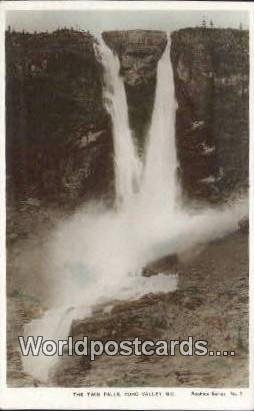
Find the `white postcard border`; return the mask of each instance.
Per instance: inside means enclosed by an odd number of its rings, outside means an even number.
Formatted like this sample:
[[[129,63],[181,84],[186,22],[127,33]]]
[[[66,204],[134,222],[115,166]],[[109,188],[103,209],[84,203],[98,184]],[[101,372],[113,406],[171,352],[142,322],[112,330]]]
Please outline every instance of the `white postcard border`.
[[[253,236],[254,209],[253,205],[254,191],[253,183],[254,179],[254,53],[254,4],[246,2],[169,2],[153,1],[149,2],[136,1],[9,1],[0,4],[0,79],[0,98],[2,103],[0,107],[0,212],[0,266],[1,270],[0,305],[0,329],[1,333],[0,344],[0,407],[4,409],[89,409],[152,409],[207,410],[249,410],[254,409],[254,383],[253,379],[254,367],[254,352],[253,348],[254,336],[254,305],[253,296],[254,284],[253,271],[254,267]],[[216,389],[198,388],[160,388],[156,387],[136,388],[56,388],[8,388],[6,384],[6,281],[5,277],[6,263],[5,234],[5,108],[5,56],[4,47],[5,13],[9,10],[105,10],[115,9],[120,10],[184,10],[225,10],[234,11],[239,10],[249,12],[250,20],[250,120],[250,225],[250,277],[249,281],[250,289],[250,384],[249,388]],[[90,392],[101,392],[100,398],[88,397]],[[192,392],[201,392],[209,394],[202,396],[194,396]],[[212,393],[226,393],[223,397],[214,395]],[[163,397],[152,396],[157,392],[161,392]],[[129,396],[124,393],[138,393],[138,395]],[[114,396],[117,392],[121,392],[121,397]],[[166,392],[175,394],[167,396]]]

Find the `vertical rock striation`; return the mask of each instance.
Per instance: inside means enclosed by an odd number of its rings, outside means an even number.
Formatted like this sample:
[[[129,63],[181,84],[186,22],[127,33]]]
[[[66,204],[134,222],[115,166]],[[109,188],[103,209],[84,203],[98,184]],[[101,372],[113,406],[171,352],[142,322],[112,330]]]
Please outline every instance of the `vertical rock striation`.
[[[113,188],[113,172],[111,120],[103,105],[102,90],[102,68],[95,58],[93,46],[95,39],[88,33],[69,30],[59,30],[52,33],[6,33],[6,105],[7,111],[6,147],[7,167],[7,193],[17,201],[32,198],[64,204],[76,205],[86,198],[97,197],[104,195],[111,196]]]
[[[175,31],[172,36],[171,58],[173,63],[176,94],[178,105],[176,120],[176,137],[182,184],[185,194],[189,197],[214,201],[221,201],[236,191],[247,189],[248,183],[248,91],[249,74],[248,53],[248,32],[239,30],[194,28]]]

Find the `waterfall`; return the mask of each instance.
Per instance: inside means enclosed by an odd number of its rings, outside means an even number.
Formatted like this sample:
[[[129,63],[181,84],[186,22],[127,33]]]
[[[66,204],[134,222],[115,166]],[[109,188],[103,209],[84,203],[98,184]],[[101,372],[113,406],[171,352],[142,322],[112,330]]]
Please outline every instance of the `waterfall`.
[[[173,71],[170,59],[170,37],[168,36],[167,44],[164,52],[157,66],[157,82],[154,105],[150,129],[148,135],[148,141],[145,158],[145,166],[142,187],[143,194],[146,204],[152,204],[157,211],[166,209],[168,213],[172,213],[176,202],[177,187],[176,176],[177,160],[175,140],[175,114],[176,106],[174,86]]]
[[[73,320],[87,317],[91,315],[93,307],[99,304],[110,304],[115,300],[140,298],[143,294],[174,291],[177,286],[177,275],[161,273],[153,277],[147,278],[141,276],[142,269],[148,263],[168,254],[182,252],[198,243],[219,237],[236,229],[238,220],[246,213],[246,205],[242,203],[223,209],[204,209],[198,213],[184,211],[176,207],[178,186],[176,180],[177,161],[175,143],[175,104],[173,75],[170,60],[170,40],[157,66],[157,81],[154,105],[143,165],[138,158],[129,125],[127,101],[123,81],[119,73],[120,67],[118,58],[100,38],[97,53],[104,67],[104,94],[105,104],[111,116],[113,129],[116,197],[116,211],[94,204],[89,204],[61,223],[53,232],[48,242],[45,270],[52,272],[52,279],[48,286],[52,293],[51,309],[40,318],[32,321],[24,326],[24,336],[36,336],[41,335],[45,338],[57,340],[67,338]],[[24,370],[36,378],[47,383],[50,373],[55,366],[58,358],[28,355],[22,358]]]
[[[143,170],[137,152],[129,125],[127,101],[123,79],[120,75],[120,65],[118,57],[105,43],[101,37],[99,41],[99,46],[96,51],[104,68],[104,87],[103,92],[106,107],[111,116],[113,127],[115,174],[116,202],[118,206],[130,206],[134,199],[141,206],[158,211],[159,209],[171,214],[175,206],[177,190],[176,178],[177,158],[175,144],[175,114],[176,106],[173,73],[170,57],[170,36],[168,36],[167,44],[157,67],[157,79],[154,106],[148,137],[148,142],[145,152]]]
[[[101,59],[104,70],[104,87],[103,92],[106,107],[111,116],[113,128],[114,158],[115,164],[115,188],[117,205],[124,207],[131,199],[137,190],[140,171],[140,164],[133,141],[132,134],[129,125],[127,100],[123,80],[120,74],[120,64],[117,55],[112,52],[101,37],[99,40],[99,46],[97,52]]]

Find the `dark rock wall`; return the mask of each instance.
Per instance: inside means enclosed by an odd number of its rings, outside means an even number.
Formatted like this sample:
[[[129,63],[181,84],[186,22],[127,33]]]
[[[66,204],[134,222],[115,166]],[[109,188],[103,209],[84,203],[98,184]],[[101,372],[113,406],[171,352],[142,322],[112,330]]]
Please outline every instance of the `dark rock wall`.
[[[66,204],[78,204],[88,198],[104,196],[112,200],[114,187],[113,152],[111,120],[103,105],[102,86],[102,67],[96,60],[93,47],[95,39],[88,33],[69,30],[59,30],[53,33],[6,33],[6,118],[7,190],[8,198],[17,201],[32,198]],[[220,201],[237,190],[247,188],[248,182],[248,86],[249,76],[248,53],[248,32],[239,30],[194,28],[180,30],[172,33],[171,51],[178,108],[176,118],[176,138],[179,163],[179,173],[184,193],[189,198]],[[134,30],[103,33],[104,41],[118,54],[127,94],[130,122],[141,155],[143,151],[145,134],[150,123],[154,100],[157,64],[165,48],[166,34],[159,31]]]
[[[133,135],[136,140],[138,151],[142,154],[144,146],[144,141],[150,122],[153,106],[155,93],[157,64],[164,50],[167,41],[166,34],[160,31],[140,30],[128,31],[112,31],[103,33],[103,37],[106,44],[118,54],[120,60],[121,72],[124,80],[128,104],[130,125],[133,131]]]
[[[102,92],[102,68],[96,60],[93,47],[94,39],[90,34],[66,30],[62,30],[50,34],[44,33],[32,34],[6,33],[6,121],[7,195],[17,201],[32,198],[66,204],[76,204],[83,199],[105,195],[111,196],[113,189],[113,155],[111,121],[103,105]]]
[[[201,29],[196,28],[176,31],[172,35],[171,57],[174,71],[176,95],[178,106],[176,118],[176,137],[182,184],[184,192],[188,197],[218,201],[222,200],[236,191],[247,189],[248,183],[248,137],[249,133],[248,108],[249,62],[248,47],[248,32],[239,30],[223,29]]]

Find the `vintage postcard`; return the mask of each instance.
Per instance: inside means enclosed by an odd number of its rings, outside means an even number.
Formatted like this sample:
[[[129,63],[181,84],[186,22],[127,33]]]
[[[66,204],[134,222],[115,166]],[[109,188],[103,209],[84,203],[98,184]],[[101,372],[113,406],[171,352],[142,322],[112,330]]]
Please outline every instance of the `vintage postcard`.
[[[6,1],[1,4],[1,117],[1,352],[1,379],[0,406],[4,409],[208,409],[253,410],[253,257],[253,106],[254,40],[253,7],[251,3],[211,2],[166,2]]]

